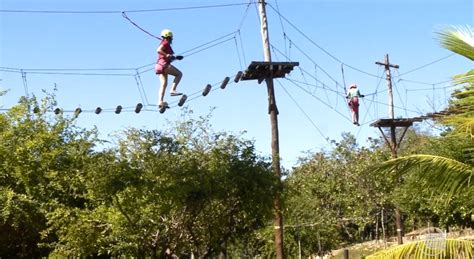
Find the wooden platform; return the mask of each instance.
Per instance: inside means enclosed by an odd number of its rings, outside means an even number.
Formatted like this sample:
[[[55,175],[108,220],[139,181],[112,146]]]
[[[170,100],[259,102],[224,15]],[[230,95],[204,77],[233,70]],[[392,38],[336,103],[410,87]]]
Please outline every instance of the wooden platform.
[[[400,118],[398,119],[380,119],[370,124],[370,126],[375,127],[383,128],[386,127],[409,127],[413,125],[413,122],[423,121],[422,120],[421,118]]]
[[[264,62],[252,61],[245,72],[243,74],[240,80],[258,80],[260,84],[264,79],[269,78],[283,78],[287,74],[288,74],[292,71],[294,67],[299,65],[299,62]]]

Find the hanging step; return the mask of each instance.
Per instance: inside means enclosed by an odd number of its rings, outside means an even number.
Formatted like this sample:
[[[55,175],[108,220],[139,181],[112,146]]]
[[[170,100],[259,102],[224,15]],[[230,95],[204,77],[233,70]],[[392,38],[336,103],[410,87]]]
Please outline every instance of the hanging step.
[[[137,114],[140,113],[141,109],[143,108],[143,104],[142,103],[138,103],[136,106],[135,110],[135,114],[136,112]]]
[[[240,81],[243,74],[242,70],[241,72],[240,70],[236,75],[234,79],[234,82],[237,83]]]
[[[207,96],[210,91],[212,87],[210,84],[207,84],[202,93],[203,96]]]
[[[183,94],[178,103],[178,106],[181,107],[182,107],[187,99],[187,95]]]
[[[115,112],[116,114],[120,114],[122,110],[122,106],[120,105],[119,104],[116,108]]]
[[[82,114],[82,109],[78,107],[78,108],[75,109],[74,114],[76,116],[78,116],[81,112]]]
[[[230,80],[230,78],[229,77],[225,77],[225,78],[222,82],[220,87],[221,89],[225,89],[226,86]]]

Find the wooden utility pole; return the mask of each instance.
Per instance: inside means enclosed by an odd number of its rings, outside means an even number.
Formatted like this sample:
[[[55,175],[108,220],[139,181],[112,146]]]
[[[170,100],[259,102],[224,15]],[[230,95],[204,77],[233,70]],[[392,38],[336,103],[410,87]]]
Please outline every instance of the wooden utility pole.
[[[273,81],[273,77],[267,77],[265,79],[267,87],[269,107],[269,111],[271,124],[272,139],[271,143],[272,151],[272,168],[275,175],[278,179],[280,183],[281,180],[281,176],[279,144],[278,119],[277,120],[278,111],[275,98]],[[281,259],[285,258],[283,240],[283,220],[280,194],[280,190],[278,190],[274,198],[274,230],[275,238],[276,258]],[[259,9],[261,25],[261,34],[263,43],[264,57],[264,61],[271,62],[270,42],[268,30],[268,26],[265,6],[266,4],[264,0],[259,0]]]
[[[388,54],[385,54],[385,62],[374,62],[378,65],[384,66],[386,74],[386,78],[388,89],[389,114],[390,118],[393,122],[395,118],[394,113],[393,95],[392,86],[390,67],[397,68],[398,70],[399,66],[398,65],[390,64]],[[396,130],[397,124],[395,123],[390,124],[391,142],[387,141],[390,146],[391,154],[393,159],[398,157],[397,152],[398,147],[400,143],[397,143],[396,134]],[[403,228],[400,209],[397,207],[395,210],[398,244],[403,244],[403,236],[402,234]],[[398,183],[401,181],[398,179]],[[404,133],[406,132],[406,128]]]
[[[241,77],[236,76],[236,80],[257,80],[259,84],[264,81],[266,82],[268,95],[268,112],[270,116],[272,139],[271,143],[272,153],[272,169],[275,176],[278,180],[279,185],[275,193],[273,202],[274,214],[274,224],[275,246],[276,249],[275,258],[280,259],[285,259],[283,236],[283,220],[281,202],[281,174],[280,159],[279,144],[278,121],[277,119],[278,111],[275,98],[273,78],[282,78],[293,70],[294,67],[300,64],[297,62],[272,62],[271,59],[267,20],[265,8],[265,0],[259,0],[259,9],[261,24],[261,32],[263,44],[264,56],[265,61],[252,61],[244,73],[238,73],[237,75],[241,74]]]
[[[398,65],[390,64],[389,61],[389,57],[387,53],[385,56],[385,61],[384,63],[380,62],[374,62],[378,65],[380,65],[384,66],[386,74],[386,78],[388,89],[388,95],[389,101],[388,99],[389,109],[389,115],[391,119],[394,119],[394,110],[393,97],[392,84],[390,67],[397,68],[398,70],[399,66]]]

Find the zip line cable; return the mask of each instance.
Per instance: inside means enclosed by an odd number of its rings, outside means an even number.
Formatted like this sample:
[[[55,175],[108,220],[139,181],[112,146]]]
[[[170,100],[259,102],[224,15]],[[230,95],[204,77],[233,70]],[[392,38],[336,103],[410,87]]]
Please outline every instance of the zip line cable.
[[[149,103],[146,92],[143,86],[143,83],[141,79],[140,74],[153,70],[155,68],[148,69],[144,71],[140,71],[138,70],[154,64],[156,63],[154,62],[135,69],[136,74],[112,73],[95,73],[73,72],[61,72],[64,71],[98,71],[96,70],[105,71],[132,70],[127,68],[105,68],[95,69],[85,68],[73,69],[69,68],[65,69],[64,68],[54,69],[30,69],[28,73],[35,74],[45,74],[68,75],[75,75],[102,76],[133,76],[136,82],[140,97],[142,101],[145,105],[149,105]],[[234,39],[237,45],[236,36],[237,31],[224,35],[214,40],[200,45],[184,52],[189,56],[200,52]],[[28,90],[26,78],[26,71],[19,69],[12,68],[6,67],[0,67],[0,71],[18,73],[22,74],[23,80],[26,96],[28,96]],[[222,39],[230,36],[234,36],[211,45],[208,45],[217,40]],[[238,52],[238,46],[236,49],[240,61],[240,55]],[[195,52],[188,53],[193,50]],[[198,90],[195,94],[200,92]],[[202,47],[207,46],[204,48]],[[54,72],[47,72],[52,71]]]
[[[399,90],[397,85],[394,81],[393,84],[394,82],[394,87],[397,93],[399,99],[402,105],[402,106],[404,109],[406,117],[408,117],[408,112],[407,112],[405,103],[404,103],[402,98],[399,92]]]
[[[143,98],[142,96],[142,100],[144,103],[142,111],[160,112],[156,109],[149,109],[146,107],[155,107],[158,105],[149,104],[145,92]],[[83,110],[78,108],[75,110],[68,110],[60,109],[60,113],[77,113],[77,109],[80,109],[80,113],[96,113],[96,109],[89,109]],[[188,95],[188,97],[193,97],[187,99],[186,102],[187,103],[199,98],[204,97],[204,95],[200,94],[203,90],[199,90],[195,92]],[[134,106],[121,107],[120,112],[133,112],[138,113],[135,111],[136,107]],[[117,113],[116,110],[118,108],[102,108],[100,113],[105,112],[113,112]],[[170,108],[178,106],[179,100],[170,103]],[[140,88],[141,80],[138,74],[138,80],[136,77],[137,86]],[[213,86],[220,85],[225,79],[210,85]],[[209,93],[216,91],[219,88],[211,89]],[[9,111],[10,109],[2,108],[0,111]],[[230,81],[226,84],[229,85],[234,82]],[[236,77],[235,73],[232,77]],[[50,111],[53,112],[57,111]]]
[[[321,67],[317,65],[315,61],[300,48],[290,39],[290,42],[306,57],[317,67],[318,67],[332,80],[336,83],[336,87],[341,84]],[[345,86],[342,86],[344,90],[344,92],[346,93],[342,94],[330,88],[327,89],[339,94],[343,100],[343,103],[346,104],[346,98],[345,100],[346,95],[347,95]],[[309,73],[299,66],[300,71],[303,71],[312,77],[317,81],[319,81],[316,77],[314,77]],[[329,96],[328,98],[326,90],[325,85],[324,83],[320,81],[321,82],[325,91],[326,97],[327,98],[329,103],[330,103]],[[272,45],[272,48],[277,50],[280,54],[284,56],[284,55],[279,49]],[[336,108],[338,103],[338,98],[336,98]],[[342,62],[341,65],[345,65]],[[350,111],[349,109],[348,107],[348,111]]]
[[[373,100],[367,100],[370,102],[380,104],[387,106],[389,106],[389,104]],[[410,109],[406,109],[407,111],[412,112],[418,114],[418,112]],[[393,107],[398,109],[403,110],[403,108],[398,106],[393,106]]]
[[[0,9],[0,13],[26,13],[49,14],[116,14],[125,12],[130,13],[156,12],[173,11],[188,10],[199,9],[203,9],[218,8],[236,6],[245,5],[248,3],[231,3],[229,4],[212,5],[192,6],[184,7],[166,8],[148,9],[128,10],[122,11],[124,10],[108,10],[86,11],[81,11],[67,10],[63,11],[55,10],[31,10],[9,9]]]
[[[283,34],[284,41],[285,45],[284,44],[285,49],[285,53],[288,57],[288,55],[286,40],[286,34],[285,30],[281,16],[279,16],[279,19]],[[275,0],[275,2],[278,12],[280,11],[278,3],[278,0]]]
[[[225,43],[234,39],[234,37],[226,39],[214,44],[202,49],[198,50],[187,55],[185,56],[187,57],[198,53],[216,46],[221,44]],[[154,67],[148,69],[138,72],[141,74],[154,70]],[[155,62],[148,65],[147,66],[153,65],[157,62]]]
[[[306,79],[305,73],[309,74],[316,82],[320,82],[321,83],[323,87],[321,88],[325,91],[324,92],[327,99],[327,101],[331,106],[331,102],[326,90],[330,90],[336,92],[338,92],[331,89],[330,88],[326,89],[325,84],[324,82],[320,81],[314,76],[313,76],[307,72],[300,66],[298,66],[298,68],[303,78],[304,82],[303,82],[296,80],[293,79],[294,81],[302,84],[307,86],[311,86],[315,88],[313,89],[319,88],[317,85],[308,83]],[[272,50],[276,57],[277,55],[276,51],[280,52],[278,53],[283,56],[288,58],[282,51],[275,47],[276,46],[271,45]],[[312,93],[310,94],[314,94],[316,91],[314,90],[312,91],[307,91]],[[316,65],[313,61],[313,65],[317,68],[317,63]]]
[[[360,126],[365,126],[365,125],[370,123],[376,120],[371,120],[367,122],[366,123],[367,114],[368,116],[368,111],[370,107],[366,105],[364,100],[365,99],[361,98],[362,100],[362,104],[363,102],[366,111],[364,115],[364,117],[360,124]],[[358,139],[361,131],[362,129],[362,127],[359,127],[359,128],[356,135],[356,139]]]
[[[143,102],[148,105],[149,103],[146,92],[144,88],[143,83],[141,79],[141,77],[137,69],[136,74],[137,82],[139,85],[139,89],[140,87],[142,91],[145,99],[144,100]]]
[[[346,95],[347,97],[347,85],[345,79],[344,66],[345,65],[341,63],[341,71],[343,83],[344,88],[344,92]]]
[[[239,50],[239,49],[236,37],[234,37],[234,40],[237,54],[239,62],[240,68],[242,71],[243,69],[243,67],[241,57]]]
[[[284,20],[294,29],[299,33],[311,43],[337,62],[344,64],[348,67],[360,72],[371,76],[376,77],[377,76],[367,72],[366,72],[360,69],[354,67],[345,63],[338,58],[333,55],[325,49],[323,48],[308,36],[303,32],[295,25],[292,23],[277,10],[270,4],[268,3],[266,4],[273,10]]]
[[[251,0],[250,0],[246,7],[246,8],[237,29],[236,33],[238,36],[240,43],[240,47],[242,52],[243,62],[246,63],[246,59],[245,54],[244,47],[241,34],[241,29],[246,19],[251,5],[255,3]],[[240,60],[240,55],[239,58]]]
[[[430,86],[435,85],[443,84],[448,83],[453,81],[451,80],[447,80],[435,83],[422,82],[418,81],[403,79],[401,78],[397,81],[403,81],[413,83],[415,84],[430,85]],[[449,86],[452,87],[456,87],[454,86]],[[445,87],[448,88],[450,87]]]
[[[426,64],[421,66],[408,71],[398,75],[397,77],[400,77],[407,74],[417,71],[433,64],[437,63],[441,61],[449,58],[455,55],[454,53],[451,54],[438,59]]]
[[[279,10],[274,8],[271,4],[267,3],[267,4],[271,9],[277,13],[280,18],[284,20],[294,29],[310,42],[330,57],[336,61],[352,69],[370,76],[374,77],[378,77],[378,76],[367,72],[357,68],[345,63],[315,42],[295,25],[289,21],[286,17],[281,14]],[[400,75],[404,75],[418,70],[423,68],[441,61],[455,55],[454,53],[449,55],[433,61],[424,65],[406,72]]]
[[[238,32],[238,36],[240,43],[240,45],[241,49],[244,62],[245,63],[247,63],[245,54],[244,45],[242,39],[242,35],[241,37],[240,29]]]
[[[414,91],[424,91],[441,90],[446,90],[447,88],[458,87],[456,86],[447,86],[445,87],[438,87],[424,88],[408,89],[406,89],[407,92]]]
[[[62,70],[58,69],[47,70],[39,69],[38,70],[32,69],[10,68],[0,68],[0,71],[4,72],[13,73],[23,73],[20,71],[31,74],[48,75],[68,75],[89,76],[134,76],[134,74],[128,73],[96,73],[74,72],[60,72]],[[89,71],[98,70],[96,69],[80,69],[76,71]],[[68,69],[65,71],[75,71],[77,70],[75,69]],[[48,71],[52,71],[53,72],[48,72]],[[58,72],[54,72],[54,71],[58,71]],[[103,69],[100,70],[104,71]]]
[[[318,78],[318,67],[316,65],[312,65],[314,66],[314,78]],[[315,80],[315,84],[317,84],[317,82],[319,81]],[[316,89],[315,87],[313,94],[315,93]],[[323,86],[324,88],[324,85]]]
[[[345,93],[345,97],[346,99],[348,95],[347,90],[347,85],[345,79],[344,66],[345,65],[341,63],[341,71],[343,83],[344,93]],[[346,105],[347,109],[350,114],[351,111],[349,105]],[[346,100],[345,100],[346,102],[348,101]]]
[[[134,26],[140,30],[144,32],[148,35],[156,39],[161,40],[162,40],[162,38],[154,35],[141,27],[130,19],[126,14],[126,12],[122,12],[122,17],[124,18]]]
[[[26,97],[29,98],[28,81],[27,83],[26,71],[25,73],[22,69],[21,72],[21,74],[24,88],[25,94]]]
[[[198,90],[188,95],[187,94],[188,98],[186,101],[186,103],[188,103],[196,99],[204,97],[202,94],[202,90]],[[219,89],[213,86],[219,85],[225,80],[221,80],[221,81],[211,84],[210,84],[212,88],[211,89],[209,93],[211,93]],[[169,107],[176,107],[179,101],[180,100],[171,102],[171,106]],[[227,85],[229,85],[233,83],[232,79],[231,81],[229,81]],[[235,77],[236,74],[233,74],[235,75],[228,77],[230,78]],[[155,105],[149,105],[152,106],[157,106]]]
[[[140,95],[140,97],[142,101],[142,103],[148,104],[149,103],[145,102],[144,96],[141,89],[140,84],[139,84],[137,75],[135,75],[134,78],[137,85],[138,90]],[[137,73],[138,75],[138,72]]]
[[[294,79],[290,79],[293,80],[295,82],[303,85],[312,86],[312,87],[321,89],[333,92],[339,95],[340,95],[340,92],[337,91],[329,88],[321,87],[317,85],[310,83],[305,82]]]
[[[377,94],[379,93],[378,90],[382,81],[382,77],[380,77],[379,79],[378,77],[378,81],[376,84],[376,88],[374,93],[366,94],[365,95],[366,97],[371,96],[373,101],[378,95]],[[375,103],[371,103],[373,104],[374,115],[373,116],[371,115],[372,118],[376,118],[378,114],[378,106],[375,105]],[[380,66],[378,66],[378,68],[377,75],[379,75],[381,73],[383,73]],[[367,111],[370,111],[372,109],[367,109]],[[388,91],[388,90],[389,89],[385,90]]]
[[[316,88],[321,88],[315,84],[312,84],[308,83],[305,74],[306,73],[310,74],[304,70],[301,66],[298,66],[298,71],[299,69],[302,79],[303,77],[304,82],[303,82],[293,79],[294,81],[302,84],[308,86],[308,90],[310,85],[314,88],[311,92],[312,95],[316,92]],[[320,82],[321,83],[323,87],[321,87],[324,91],[326,97],[329,104],[331,104],[331,102],[328,95],[326,90],[335,91],[331,89],[330,88],[326,89],[325,84],[317,79],[318,78],[314,76],[310,76],[315,79],[316,82]],[[275,46],[271,45],[272,51],[274,54],[274,56],[278,57],[278,54],[282,56],[287,58],[286,60],[289,60],[288,57],[282,52],[277,48]],[[313,64],[317,69],[317,64],[314,64],[314,61]],[[276,51],[280,52],[278,53]]]
[[[65,71],[127,71],[138,70],[157,64],[154,62],[135,68],[39,68],[23,69],[7,67],[0,67],[0,71],[6,72],[17,73],[21,74],[21,70],[22,70],[31,74],[42,74],[65,75],[73,75],[96,76],[135,76],[135,74],[129,73],[96,73],[74,72],[62,72]],[[215,39],[192,48],[183,52],[187,57],[198,53],[229,41],[235,39],[235,35],[238,31],[235,31],[219,37]],[[211,45],[208,45],[218,40],[226,38],[226,37],[230,37],[226,39]],[[153,70],[153,68],[145,71],[140,71],[139,74]],[[208,46],[204,48],[204,46]]]
[[[128,71],[137,69],[135,68],[21,68],[25,71],[30,72],[54,71]],[[0,69],[8,69],[17,70],[17,68],[14,68],[0,67]]]
[[[233,39],[233,38],[238,31],[234,31],[232,32],[224,35],[210,41],[204,43],[192,48],[185,51],[180,54],[182,54],[186,57],[200,52],[209,49],[210,47],[205,48],[200,50],[200,48],[201,48],[221,39],[223,39],[227,37],[234,36],[226,40],[212,46],[211,47],[219,45]],[[134,68],[139,70],[156,64],[156,61],[136,68]],[[147,72],[153,70],[151,69],[147,69],[149,70],[139,72],[142,73]],[[186,53],[192,53],[190,54],[185,55],[187,54]]]
[[[340,63],[344,63],[336,57],[320,46],[310,38],[296,26],[292,23],[270,4],[268,2],[267,5],[279,15],[281,19],[285,20],[289,25],[304,37],[314,45],[329,56]]]
[[[190,56],[192,54],[186,54],[189,53],[194,53],[193,51],[197,50],[212,43],[225,38],[231,36],[235,37],[235,34],[238,33],[238,30],[231,32],[217,38],[210,41],[206,42],[202,44],[187,50],[181,53],[186,56]],[[198,51],[196,52],[201,52],[199,51]]]
[[[185,55],[187,57],[198,53],[211,48],[219,45],[234,39],[234,37],[232,37],[227,39],[226,39],[216,43],[208,46],[204,48],[200,49]]]
[[[330,105],[326,103],[318,97],[312,94],[308,91],[299,85],[291,79],[285,78],[285,79],[289,81],[302,90],[314,98],[318,100],[322,103],[327,106],[331,109],[333,110],[344,118],[348,120],[348,121],[352,121],[343,114],[335,109]]]
[[[124,76],[134,76],[134,74],[128,73],[87,73],[75,72],[77,73],[71,72],[28,72],[29,74],[48,75],[62,75],[81,76],[119,76],[117,77]]]
[[[250,5],[254,2],[250,1],[249,1],[240,22],[238,27],[238,31],[240,31],[240,29],[241,29],[246,18],[248,14],[248,12],[250,8]]]
[[[317,126],[313,120],[311,118],[298,103],[293,97],[279,80],[277,80],[277,81],[286,93],[290,98],[303,114],[310,122],[313,126],[323,138],[324,139],[329,142],[327,138]]]
[[[295,46],[297,50],[298,50],[307,58],[316,66],[320,68],[324,73],[325,74],[338,85],[339,84],[340,86],[340,83],[333,77],[320,66],[305,52],[292,41],[289,39],[293,46]]]
[[[314,65],[318,67],[331,79],[338,85],[339,83],[332,77],[323,69],[315,63],[313,62]],[[303,69],[302,69],[300,65],[299,68],[314,79],[323,84],[323,85],[327,85],[325,83],[319,80],[315,77],[311,75],[312,74]],[[272,45],[271,44],[272,48],[273,48],[282,55],[285,56],[279,49]],[[342,94],[338,92],[340,94],[343,96],[345,96],[345,94]],[[333,89],[332,91],[334,91]]]

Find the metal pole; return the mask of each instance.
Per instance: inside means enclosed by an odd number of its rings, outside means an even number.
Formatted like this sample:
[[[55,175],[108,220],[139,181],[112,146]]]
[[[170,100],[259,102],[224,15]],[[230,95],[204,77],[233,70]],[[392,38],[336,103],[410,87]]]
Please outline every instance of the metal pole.
[[[281,173],[279,151],[279,143],[278,122],[277,117],[278,113],[274,91],[273,78],[270,77],[265,79],[267,86],[270,119],[272,138],[271,144],[272,150],[272,169],[275,175],[281,183]],[[283,240],[283,220],[280,196],[281,190],[278,190],[275,195],[274,200],[274,230],[275,238],[276,258],[281,259],[285,258]],[[265,61],[271,62],[271,58],[269,38],[268,27],[264,0],[259,0],[259,9],[261,25],[261,34],[263,43],[264,57]]]

